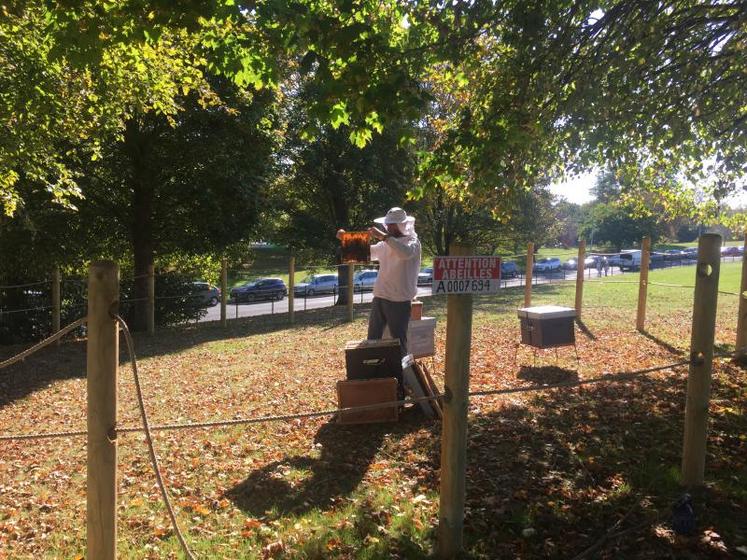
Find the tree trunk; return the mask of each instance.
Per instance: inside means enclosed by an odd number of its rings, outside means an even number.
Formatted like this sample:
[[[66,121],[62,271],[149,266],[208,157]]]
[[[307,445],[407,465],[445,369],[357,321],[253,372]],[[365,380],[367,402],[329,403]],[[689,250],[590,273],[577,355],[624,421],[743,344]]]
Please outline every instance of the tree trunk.
[[[339,265],[337,271],[338,269],[338,298],[334,305],[347,305],[348,301],[348,269],[350,265]]]
[[[153,214],[154,191],[153,174],[148,163],[151,140],[148,134],[144,133],[135,119],[131,119],[126,124],[124,140],[126,152],[129,158],[131,166],[132,213],[131,232],[135,280],[133,293],[134,303],[134,312],[132,316],[132,329],[138,331],[144,331],[147,327],[148,283],[147,275],[149,267],[154,261]]]

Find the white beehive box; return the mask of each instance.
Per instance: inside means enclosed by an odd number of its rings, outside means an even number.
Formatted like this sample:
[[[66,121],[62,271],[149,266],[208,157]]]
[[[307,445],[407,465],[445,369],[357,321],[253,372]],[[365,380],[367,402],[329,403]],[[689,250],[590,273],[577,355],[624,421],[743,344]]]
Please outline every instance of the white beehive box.
[[[435,335],[436,319],[433,317],[423,317],[419,320],[411,320],[408,325],[407,342],[407,352],[417,358],[435,355]],[[387,327],[383,336],[385,338],[392,338]]]

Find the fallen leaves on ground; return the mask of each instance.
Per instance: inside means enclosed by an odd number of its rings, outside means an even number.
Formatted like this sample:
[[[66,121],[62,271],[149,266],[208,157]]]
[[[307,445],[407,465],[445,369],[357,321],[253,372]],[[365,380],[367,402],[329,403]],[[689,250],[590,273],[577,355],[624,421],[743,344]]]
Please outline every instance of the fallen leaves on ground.
[[[706,488],[695,495],[700,536],[680,544],[667,530],[669,509],[681,492],[677,479],[681,453],[687,366],[658,372],[633,381],[478,398],[471,400],[465,514],[465,547],[474,558],[526,558],[571,557],[601,542],[595,557],[658,558],[680,550],[701,558],[719,558],[747,547],[745,482],[747,375],[730,361],[717,360],[714,370]],[[206,558],[354,558],[366,552],[368,557],[425,558],[434,551],[438,516],[440,426],[411,408],[397,424],[343,426],[318,418],[221,428],[154,432],[163,474],[187,540]],[[336,407],[335,382],[344,377],[343,342],[363,336],[364,315],[352,324],[341,323],[336,309],[300,316],[298,325],[288,329],[281,320],[255,319],[237,322],[224,332],[218,326],[165,330],[155,338],[137,337],[139,365],[151,423],[195,422],[303,412]],[[489,303],[476,311],[472,338],[471,390],[547,385],[680,361],[689,341],[688,313],[651,314],[649,337],[634,332],[631,310],[591,309],[583,315],[588,334],[577,331],[579,362],[572,348],[537,352],[517,345],[517,318],[493,312]],[[0,559],[75,557],[85,548],[85,439],[6,443],[0,451]],[[86,415],[85,344],[78,341],[47,350],[0,376],[0,422],[4,434],[84,428]],[[119,435],[119,548],[134,557],[175,558],[179,547],[164,511],[141,432]],[[129,364],[122,363],[119,382],[119,417],[121,425],[140,425]],[[425,308],[439,317],[437,353],[433,360],[436,382],[443,387],[445,301],[434,299]],[[720,313],[717,335],[721,341],[733,340],[732,315]]]

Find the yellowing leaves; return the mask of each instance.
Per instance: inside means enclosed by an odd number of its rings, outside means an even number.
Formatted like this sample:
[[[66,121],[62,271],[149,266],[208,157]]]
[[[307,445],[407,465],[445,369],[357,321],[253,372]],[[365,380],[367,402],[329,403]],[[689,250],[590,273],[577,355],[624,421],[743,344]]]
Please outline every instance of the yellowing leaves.
[[[249,518],[244,521],[244,526],[243,524],[244,529],[249,530],[253,530],[258,528],[262,526],[263,524],[262,522],[257,519],[251,518]]]

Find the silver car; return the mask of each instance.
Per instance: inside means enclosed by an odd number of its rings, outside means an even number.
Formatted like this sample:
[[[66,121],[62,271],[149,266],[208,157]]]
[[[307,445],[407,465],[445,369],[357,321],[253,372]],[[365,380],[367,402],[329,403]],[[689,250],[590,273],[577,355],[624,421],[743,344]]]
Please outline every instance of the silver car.
[[[211,307],[217,305],[221,297],[221,292],[219,288],[208,283],[208,282],[196,281],[192,283],[192,288],[194,292],[194,298],[199,304]]]
[[[421,270],[418,275],[417,284],[418,286],[425,285],[431,285],[433,282],[433,267],[426,267]]]
[[[371,269],[367,270],[362,270],[355,274],[353,281],[354,289],[356,291],[369,291],[373,289],[378,274],[378,270]]]
[[[299,296],[312,296],[317,294],[332,293],[336,293],[338,286],[338,278],[336,274],[316,274],[311,276],[308,282],[298,284],[294,286],[294,295]]]

